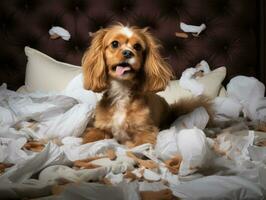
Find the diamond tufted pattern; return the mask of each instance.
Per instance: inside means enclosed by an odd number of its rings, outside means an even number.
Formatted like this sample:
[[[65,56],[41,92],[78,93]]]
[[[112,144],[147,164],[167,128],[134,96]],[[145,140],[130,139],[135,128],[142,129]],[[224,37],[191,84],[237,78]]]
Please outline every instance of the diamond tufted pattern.
[[[259,71],[258,32],[258,1],[248,0],[111,0],[39,0],[1,0],[0,5],[0,63],[1,69],[0,82],[6,82],[13,90],[24,84],[26,60],[24,53],[24,46],[28,45],[41,51],[58,60],[69,63],[79,65],[84,51],[90,43],[89,32],[94,32],[99,29],[117,21],[127,24],[148,27],[161,41],[164,47],[162,53],[168,59],[178,79],[185,67],[191,67],[204,58],[212,66],[218,67],[226,64],[228,71],[227,80],[238,74],[257,76]],[[204,22],[208,28],[198,37],[191,37],[184,39],[175,37],[175,32],[180,31],[179,26],[180,21],[190,24],[199,25]],[[71,33],[71,41],[65,41],[61,39],[55,40],[49,39],[48,30],[53,26],[62,26]]]

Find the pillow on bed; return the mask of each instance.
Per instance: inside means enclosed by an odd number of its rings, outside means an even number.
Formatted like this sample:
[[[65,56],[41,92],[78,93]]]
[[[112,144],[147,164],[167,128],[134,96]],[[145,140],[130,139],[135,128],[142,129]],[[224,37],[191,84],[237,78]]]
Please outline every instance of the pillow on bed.
[[[204,90],[203,95],[204,95],[212,99],[218,96],[220,89],[223,93],[225,91],[223,90],[222,89],[222,84],[221,84],[224,79],[226,75],[226,68],[224,67],[220,67],[197,79],[204,86]],[[182,98],[188,98],[193,96],[193,94],[188,90],[182,88],[179,84],[179,80],[174,80],[169,82],[169,84],[165,90],[157,93],[159,95],[165,98],[168,103],[170,104],[175,102]]]
[[[25,47],[25,53],[28,57],[28,61],[26,70],[26,74],[25,85],[18,89],[19,92],[36,92],[34,91],[49,92],[62,91],[74,77],[81,73],[82,71],[81,67],[57,61],[54,59],[36,50],[29,47]],[[221,84],[225,77],[226,73],[226,67],[221,67],[214,70],[202,77],[197,80],[203,84],[205,89],[204,94],[210,98],[214,98],[222,92],[219,91],[225,92],[222,88]],[[164,97],[168,103],[172,103],[184,97],[191,97],[193,96],[191,92],[180,87],[178,79],[170,82],[168,86],[165,90],[158,93],[159,95]],[[101,93],[98,93],[99,98],[101,97]]]
[[[62,91],[66,86],[74,77],[82,72],[81,67],[61,62],[57,61],[43,53],[39,52],[39,51],[26,46],[25,51],[28,60],[26,68],[25,87],[26,91],[31,92],[39,91],[44,92],[49,92]]]

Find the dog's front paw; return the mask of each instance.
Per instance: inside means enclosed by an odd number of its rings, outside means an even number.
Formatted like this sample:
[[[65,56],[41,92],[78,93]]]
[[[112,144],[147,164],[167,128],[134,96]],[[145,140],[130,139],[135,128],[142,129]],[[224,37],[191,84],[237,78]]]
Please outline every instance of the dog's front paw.
[[[105,139],[107,139],[112,138],[109,136],[111,135],[107,133],[107,132],[97,128],[87,128],[82,137],[83,139],[83,144],[97,141]]]

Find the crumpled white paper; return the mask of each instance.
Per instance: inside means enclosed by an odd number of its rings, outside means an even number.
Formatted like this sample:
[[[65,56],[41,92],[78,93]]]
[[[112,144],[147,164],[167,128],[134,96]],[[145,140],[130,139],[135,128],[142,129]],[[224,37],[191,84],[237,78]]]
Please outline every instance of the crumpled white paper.
[[[177,144],[182,158],[182,161],[180,165],[179,174],[181,176],[185,176],[191,174],[195,172],[199,169],[203,167],[207,167],[210,163],[208,162],[210,161],[212,157],[208,144],[206,137],[203,131],[199,129],[195,128],[193,129],[187,129],[181,130],[177,136],[178,136],[177,140]]]
[[[157,137],[157,142],[155,147],[155,151],[158,157],[164,160],[170,159],[179,153],[181,152],[178,148],[178,136],[179,132],[183,129],[190,129],[196,127],[200,129],[204,129],[206,126],[209,120],[209,116],[205,108],[201,107],[199,107],[192,112],[178,118],[172,125],[170,129],[164,130],[159,133]]]
[[[6,89],[5,85],[0,86],[0,108],[4,108],[4,116],[0,116],[0,162],[13,162],[14,166],[8,168],[4,174],[0,176],[0,189],[1,197],[28,198],[34,198],[50,194],[51,184],[57,183],[63,180],[78,181],[78,184],[68,184],[61,195],[46,197],[40,199],[78,199],[82,198],[111,199],[139,199],[139,182],[127,183],[123,178],[123,172],[134,167],[135,162],[130,158],[125,157],[127,151],[131,151],[138,155],[143,155],[157,163],[160,168],[151,170],[140,168],[133,170],[139,177],[143,175],[145,179],[158,182],[153,184],[141,183],[141,190],[157,190],[166,188],[161,181],[167,180],[174,194],[187,199],[212,199],[214,194],[216,199],[230,198],[241,199],[262,199],[262,192],[266,196],[265,178],[266,174],[264,147],[255,146],[254,140],[258,140],[257,133],[245,131],[239,132],[237,128],[226,129],[227,133],[221,134],[217,141],[206,137],[201,129],[204,129],[209,119],[207,112],[204,108],[199,108],[175,121],[170,129],[160,132],[158,136],[155,151],[151,144],[144,144],[131,149],[119,144],[114,140],[104,140],[93,143],[83,144],[81,139],[72,135],[78,135],[72,128],[76,126],[83,126],[83,122],[77,119],[73,120],[70,129],[57,128],[57,123],[71,122],[66,116],[57,121],[56,117],[67,114],[70,110],[74,116],[75,106],[86,108],[89,114],[91,109],[96,105],[97,99],[94,93],[82,89],[82,76],[78,75],[72,82],[61,94],[19,94]],[[25,143],[27,138],[36,137],[36,129],[28,127],[30,123],[25,119],[33,117],[41,124],[54,119],[55,130],[62,131],[69,131],[69,134],[62,134],[62,146],[49,142],[41,152],[33,152],[21,148]],[[68,167],[70,161],[88,158],[104,154],[107,149],[113,149],[117,156],[117,160],[110,161],[107,157],[92,161],[92,163],[102,166],[93,170],[75,170]],[[165,166],[162,160],[171,158],[177,154],[184,158],[181,163],[179,175],[173,175]],[[214,174],[223,176],[210,176],[202,178],[203,174],[195,172],[206,167],[213,167],[220,170]],[[99,179],[103,177],[108,178],[115,186],[109,186],[97,184],[83,183],[82,181]],[[28,107],[20,108],[23,103],[29,102],[37,108],[38,113],[33,115],[34,111]],[[219,155],[212,152],[214,145],[225,154]],[[32,175],[40,172],[40,180],[33,179]],[[74,117],[80,118],[82,114],[77,113]],[[237,116],[236,112],[232,112],[230,116]],[[61,132],[57,132],[52,136],[59,136]],[[11,106],[15,111],[10,108],[10,102],[14,102]],[[5,115],[9,117],[5,121]],[[41,106],[46,104],[47,108]],[[58,128],[64,126],[60,124]],[[140,170],[144,170],[142,175]],[[225,187],[229,184],[230,188]],[[263,98],[259,99],[263,102]]]
[[[205,108],[204,107],[200,107],[198,108],[197,108],[193,111],[192,112],[185,115],[181,116],[174,121],[171,126],[172,127],[174,126],[177,130],[178,131],[188,128],[192,128],[196,127],[203,130],[207,125],[209,121],[209,116]]]
[[[59,36],[63,39],[68,41],[69,40],[71,36],[69,32],[65,29],[61,27],[57,26],[53,26],[49,31],[49,33],[51,36],[55,34]]]
[[[184,24],[186,23],[181,22],[180,25],[181,30],[183,30],[185,32],[195,33],[197,37],[198,35],[199,37],[199,35],[202,31],[206,29],[206,25],[204,23],[199,26]]]
[[[113,184],[118,184],[122,182],[123,182],[123,174],[121,173],[113,174],[115,173],[111,172],[109,173],[104,177],[106,178]]]
[[[203,84],[199,83],[194,76],[196,72],[202,71],[203,74],[206,74],[210,72],[210,69],[208,63],[204,60],[203,60],[194,68],[188,68],[184,71],[183,72],[181,77],[179,81],[180,86],[185,89],[190,90],[192,93],[193,94],[197,96],[202,94],[204,92],[204,88]]]
[[[159,181],[161,179],[161,175],[160,175],[157,173],[153,171],[148,169],[144,169],[143,177],[147,180],[152,181]]]
[[[71,182],[77,182],[86,181],[84,182],[93,181],[97,181],[104,177],[110,170],[110,168],[104,167],[100,167],[93,169],[84,169],[76,170],[64,165],[54,165],[48,167],[41,171],[39,175],[39,180],[44,183],[49,184],[53,184],[57,183],[60,184],[64,181]]]
[[[233,98],[239,102],[243,108],[242,110],[244,114],[245,117],[247,117],[252,120],[266,121],[266,100],[264,97],[265,90],[265,86],[259,81],[255,78],[253,77],[241,76],[237,76],[230,80],[230,81],[227,86],[227,92],[229,97]],[[237,106],[237,108],[230,106],[231,109],[236,109],[235,113],[239,109]]]
[[[7,163],[18,164],[23,162],[30,158],[31,156],[21,149],[27,141],[27,139],[23,137],[17,139],[5,138],[0,138],[0,163]]]
[[[123,173],[127,171],[125,170],[133,170],[136,163],[133,159],[127,156],[119,155],[115,160],[111,160],[108,158],[103,158],[91,161],[90,163],[97,165],[106,167],[110,167],[113,173],[117,174],[122,172]]]
[[[216,140],[219,146],[219,150],[224,153],[225,156],[231,160],[233,160],[240,163],[246,160],[250,160],[248,149],[248,147],[252,145],[254,141],[255,136],[253,131],[244,130],[244,131],[235,132],[234,134],[228,133],[223,133],[217,136]]]
[[[0,182],[8,178],[11,182],[18,183],[30,178],[33,174],[50,165],[62,164],[66,164],[69,162],[68,161],[65,157],[64,152],[61,151],[56,144],[50,143],[48,143],[45,147],[42,152],[38,153],[28,151],[28,158],[18,163],[15,163],[15,165],[8,169],[4,174],[0,176]],[[21,156],[21,154],[16,156]]]
[[[70,144],[66,144],[63,146],[61,146],[61,148],[65,153],[68,159],[72,161],[85,159],[87,158],[94,157],[98,155],[101,155],[106,152],[107,149],[115,149],[120,146],[114,139],[104,139],[106,140],[102,140],[90,143],[80,145]]]
[[[234,120],[238,120],[242,113],[244,117],[254,122],[266,122],[266,99],[264,96],[265,90],[265,86],[259,81],[253,77],[241,76],[237,76],[230,80],[227,86],[227,97],[216,97],[214,101],[213,108],[215,112],[214,118],[217,123],[229,121]]]
[[[195,68],[188,68],[183,72],[181,77],[179,81],[180,86],[185,89],[190,90],[192,93],[193,94],[197,96],[202,94],[204,90],[204,86],[195,79],[194,80],[193,76],[197,71],[197,69]]]
[[[7,89],[4,83],[0,88],[0,92],[1,96],[0,101],[0,111],[3,111],[0,116],[0,126],[2,130],[7,130],[11,128],[16,128],[21,133],[37,139],[50,139],[57,138],[61,139],[67,136],[80,136],[84,131],[97,102],[96,94],[91,91],[83,90],[82,75],[78,75],[70,82],[64,91],[52,94],[37,93],[26,93],[24,94],[16,93]],[[30,128],[29,120],[35,120],[32,124],[32,128]]]
[[[215,114],[215,120],[222,121],[226,121],[238,118],[243,108],[243,107],[240,103],[240,102],[233,98],[229,97],[216,97],[213,102],[213,106]]]
[[[210,72],[211,71],[208,63],[204,60],[201,61],[201,62],[196,65],[197,70],[202,72],[204,75]]]

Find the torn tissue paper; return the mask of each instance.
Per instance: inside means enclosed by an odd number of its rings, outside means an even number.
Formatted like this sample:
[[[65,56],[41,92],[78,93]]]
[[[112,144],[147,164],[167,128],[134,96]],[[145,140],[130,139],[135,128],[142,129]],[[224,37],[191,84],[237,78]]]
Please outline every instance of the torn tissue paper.
[[[175,120],[171,126],[172,127],[174,126],[177,130],[178,131],[188,128],[192,128],[196,127],[200,129],[204,129],[209,121],[209,116],[205,108],[203,107],[199,107],[192,111],[192,112],[185,115],[181,116]]]
[[[244,130],[242,131],[234,132],[233,134],[226,132],[218,135],[216,139],[216,141],[218,144],[218,149],[220,153],[221,153],[229,159],[239,163],[240,164],[244,162],[245,161],[250,159],[250,154],[249,156],[248,148],[253,144],[255,136],[254,131]]]
[[[202,31],[206,29],[206,25],[204,24],[199,25],[201,26],[189,25],[182,22],[180,24],[181,31],[182,30],[185,32],[195,33],[197,37],[198,35],[199,37],[199,35]]]
[[[136,163],[133,159],[127,156],[119,155],[115,160],[111,160],[108,158],[103,158],[94,160],[89,163],[91,163],[100,166],[109,167],[114,174],[123,173],[127,171],[128,170],[133,170]]]
[[[58,183],[56,184],[61,184],[64,182],[69,182],[94,181],[99,180],[105,176],[108,173],[109,169],[105,167],[101,167],[93,169],[84,169],[76,170],[64,165],[54,165],[48,167],[41,171],[39,175],[39,180],[44,183],[49,184],[53,184]]]
[[[64,40],[68,40],[67,41],[69,40],[71,36],[69,32],[65,29],[61,27],[57,26],[52,27],[49,31],[49,33],[52,37],[53,36],[55,37],[53,38],[60,37]]]
[[[80,145],[77,143],[70,143],[66,144],[60,148],[64,151],[64,152],[67,158],[72,161],[85,159],[88,158],[89,158],[103,154],[108,149],[116,149],[114,148],[121,146],[113,139],[104,139],[106,140],[102,140],[85,144]]]
[[[178,137],[179,132],[183,129],[190,129],[196,127],[200,129],[204,129],[206,126],[209,120],[209,116],[205,108],[201,107],[199,107],[192,112],[182,116],[177,119],[171,126],[171,128],[160,132],[157,137],[157,142],[155,147],[155,151],[158,157],[164,160],[166,160],[170,159],[180,153],[178,147],[177,143]]]
[[[151,190],[156,191],[167,188],[171,189],[176,196],[187,199],[214,199],[262,199],[266,192],[265,182],[266,170],[265,163],[266,151],[264,146],[255,146],[266,139],[265,133],[249,131],[247,126],[242,122],[226,129],[216,128],[223,133],[218,135],[216,139],[206,137],[203,131],[209,120],[209,115],[203,107],[199,107],[192,112],[180,117],[172,124],[170,129],[163,130],[158,135],[155,148],[150,144],[144,144],[130,149],[113,139],[109,139],[83,144],[82,139],[78,137],[86,126],[87,122],[97,102],[97,97],[95,93],[83,89],[82,75],[77,75],[62,92],[54,94],[45,94],[29,93],[21,94],[8,90],[4,83],[0,88],[0,121],[0,162],[4,167],[0,179],[0,192],[2,198],[33,198],[50,195],[52,187],[69,182],[77,182],[63,185],[64,189],[60,195],[38,198],[43,200],[60,199],[115,199],[136,200],[140,199],[139,191]],[[219,98],[215,100],[216,106],[222,108],[216,112],[228,118],[237,118],[245,105],[251,106],[244,101],[251,101],[247,96],[231,91],[240,90],[239,83],[232,81],[230,97],[226,98]],[[264,102],[263,94],[264,88],[255,80],[249,82],[249,87],[253,84],[253,88],[248,88],[248,95],[253,95],[253,100],[258,99],[257,107],[247,107],[249,111],[256,113],[256,117],[263,116]],[[23,147],[29,139],[48,139],[52,139],[56,137],[62,140],[60,146],[50,141],[44,145],[42,152],[34,152]],[[98,167],[93,169],[72,169],[73,161],[91,158],[90,164]],[[126,155],[128,151],[133,153],[140,160],[154,163],[155,168],[148,168],[137,166],[138,162]],[[177,174],[168,168],[165,161],[178,156],[178,163]],[[125,178],[124,174],[131,170],[141,181],[128,182],[131,180]],[[105,178],[115,185],[107,185],[91,183],[85,181],[98,181]],[[208,66],[203,60],[196,68],[208,74]],[[105,152],[110,149],[114,151],[116,156],[116,160],[110,160]],[[213,176],[205,176],[205,166],[215,171],[206,171]]]
[[[211,71],[208,63],[204,60],[201,61],[201,62],[196,65],[197,72],[198,71],[202,71],[204,75],[210,72]]]
[[[264,97],[265,90],[265,86],[259,81],[255,78],[253,77],[241,76],[237,76],[230,80],[230,81],[227,86],[227,90],[228,96],[234,98],[239,101],[239,102],[243,107],[243,111],[244,115],[250,119],[255,121],[257,120],[266,121],[266,100]]]
[[[239,101],[234,98],[230,97],[216,97],[213,102],[213,106],[215,114],[215,120],[224,121],[232,120],[233,119],[237,119],[240,115],[241,111],[243,108]]]
[[[181,77],[179,81],[180,86],[183,88],[191,91],[191,93],[197,96],[202,94],[204,91],[204,87],[202,83],[198,82],[195,76],[196,72],[200,72],[204,75],[210,72],[210,69],[208,63],[204,60],[201,61],[201,62],[197,64],[195,68],[188,68],[184,71],[183,72]]]
[[[190,90],[192,93],[193,94],[197,96],[202,94],[204,90],[204,88],[203,84],[199,83],[193,76],[197,71],[197,69],[195,68],[188,68],[183,72],[181,77],[179,81],[180,86],[185,89]]]
[[[96,105],[97,101],[96,95],[91,91],[87,91],[83,89],[82,80],[82,75],[77,75],[68,85],[64,91],[53,94],[35,93],[28,93],[22,94],[11,91],[7,89],[5,83],[0,88],[0,92],[1,96],[0,101],[0,111],[3,110],[6,115],[0,115],[0,119],[1,131],[5,130],[10,132],[10,129],[14,129],[20,134],[27,135],[27,137],[32,137],[36,139],[50,139],[57,138],[61,139],[67,136],[80,136],[84,131],[92,113],[92,111]]]
[[[209,162],[211,159],[211,151],[210,151],[206,137],[203,131],[199,129],[195,128],[193,129],[185,129],[180,131],[178,135],[177,141],[178,149],[179,149],[182,160],[179,171],[179,175],[181,176],[185,176],[191,174],[195,172],[199,169],[203,167],[207,167],[210,163]]]
[[[7,178],[11,181],[15,183],[21,182],[29,178],[35,173],[41,170],[50,165],[62,164],[66,164],[69,162],[65,158],[64,152],[63,152],[59,149],[57,145],[50,142],[45,147],[42,152],[38,153],[34,152],[30,152],[30,151],[26,152],[28,157],[23,160],[24,161],[18,163],[14,163],[15,165],[9,169],[2,175],[0,177],[0,183],[3,179],[7,179]],[[21,155],[17,155],[18,157]],[[25,155],[25,150],[24,153]]]

